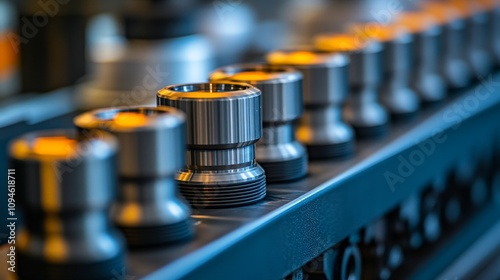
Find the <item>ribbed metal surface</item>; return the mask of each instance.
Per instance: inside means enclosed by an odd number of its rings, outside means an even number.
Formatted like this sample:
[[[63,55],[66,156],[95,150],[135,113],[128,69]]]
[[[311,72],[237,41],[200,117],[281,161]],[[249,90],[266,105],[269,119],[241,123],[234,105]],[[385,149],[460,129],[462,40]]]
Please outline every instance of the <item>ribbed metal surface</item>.
[[[191,149],[187,151],[186,158],[187,166],[197,170],[204,170],[219,169],[223,170],[229,167],[234,168],[251,165],[255,160],[255,149],[254,144],[240,148],[219,150],[199,150]]]
[[[186,167],[178,172],[177,177],[181,192],[193,207],[200,208],[208,207],[213,208],[223,208],[240,206],[254,203],[262,199],[266,193],[265,176],[264,171],[255,161],[255,144],[261,136],[262,128],[261,105],[261,92],[256,88],[246,83],[213,83],[174,85],[165,87],[158,92],[157,101],[158,105],[173,106],[185,112],[187,116],[187,140],[188,146]],[[232,192],[232,196],[226,196],[217,190],[232,190],[236,187],[240,190]],[[247,195],[248,190],[252,190],[252,195]]]

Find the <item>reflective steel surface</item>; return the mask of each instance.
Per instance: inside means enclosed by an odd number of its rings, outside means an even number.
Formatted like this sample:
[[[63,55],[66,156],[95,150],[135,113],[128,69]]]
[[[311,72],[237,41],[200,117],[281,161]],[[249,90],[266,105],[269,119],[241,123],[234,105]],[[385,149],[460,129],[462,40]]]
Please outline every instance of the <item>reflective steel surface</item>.
[[[354,134],[352,128],[346,124],[342,118],[342,107],[347,97],[348,91],[348,70],[349,60],[345,54],[320,51],[306,47],[289,50],[276,51],[269,54],[267,60],[269,64],[293,67],[299,70],[303,76],[304,113],[299,122],[297,130],[297,139],[307,146],[309,157],[313,159],[339,157],[351,154],[354,148]]]
[[[120,145],[118,154],[119,176],[120,184],[116,201],[113,206],[112,213],[113,221],[123,232],[130,246],[148,246],[176,242],[188,239],[194,234],[188,205],[177,194],[177,185],[174,179],[177,170],[183,168],[185,161],[185,115],[179,110],[169,107],[124,107],[94,110],[76,117],[74,122],[82,137],[86,137],[90,135],[100,135],[102,131],[107,131],[116,136]]]
[[[23,186],[17,194],[24,219],[23,227],[17,238],[18,270],[20,279],[49,279],[53,278],[66,279],[101,279],[112,276],[112,270],[119,271],[124,267],[124,243],[122,238],[110,224],[107,213],[115,194],[115,157],[117,144],[112,136],[105,134],[98,138],[78,139],[73,132],[56,130],[26,134],[10,144],[10,155],[13,167],[16,171],[19,184]]]
[[[442,26],[444,34],[443,43],[444,52],[442,56],[441,67],[444,77],[449,87],[454,88],[461,88],[467,86],[471,81],[473,73],[467,58],[467,44],[462,44],[467,38],[467,24],[465,20],[460,17],[460,12],[452,5],[448,3],[435,1],[431,1],[422,3],[423,9],[428,13]]]
[[[421,12],[406,12],[401,14],[399,20],[401,24],[407,28],[414,34],[416,41],[416,45],[415,58],[417,63],[416,68],[413,74],[413,85],[419,95],[422,102],[435,102],[444,99],[446,95],[446,86],[444,78],[440,70],[440,60],[443,54],[441,47],[441,41],[443,34],[443,29],[432,16]]]
[[[384,70],[383,65],[383,56],[384,48],[383,44],[375,40],[359,40],[359,38],[351,34],[327,34],[320,35],[314,40],[317,48],[327,51],[343,51],[348,53],[350,59],[349,70],[349,81],[350,89],[344,113],[346,121],[354,127],[357,137],[363,138],[368,137],[377,137],[386,133],[389,120],[389,115],[386,109],[380,104],[379,97]]]
[[[203,83],[197,84],[171,85],[162,89],[158,92],[157,100],[158,105],[165,105],[177,108],[186,113],[187,133],[187,142],[188,146],[186,168],[178,172],[177,177],[182,193],[194,208],[224,208],[251,204],[263,199],[266,193],[264,170],[255,162],[255,143],[260,139],[262,131],[261,98],[261,92],[256,88],[248,84],[240,83]]]
[[[256,151],[256,159],[266,172],[266,178],[268,182],[293,180],[302,177],[307,173],[307,156],[306,149],[295,139],[295,122],[301,117],[303,109],[302,92],[302,75],[298,71],[293,69],[262,64],[241,64],[215,69],[209,80],[218,81],[242,82],[251,84],[262,90],[263,126],[262,138],[257,142]]]

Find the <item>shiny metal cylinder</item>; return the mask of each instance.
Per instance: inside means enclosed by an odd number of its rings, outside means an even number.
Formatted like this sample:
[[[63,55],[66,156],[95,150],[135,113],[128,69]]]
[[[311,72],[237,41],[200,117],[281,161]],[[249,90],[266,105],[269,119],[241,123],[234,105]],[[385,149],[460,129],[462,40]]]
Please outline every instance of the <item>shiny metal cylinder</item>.
[[[389,114],[379,101],[380,88],[382,83],[384,66],[383,57],[384,48],[383,44],[375,40],[364,40],[352,34],[343,34],[327,34],[316,37],[315,42],[317,48],[327,51],[342,51],[347,53],[350,57],[349,74],[350,94],[345,106],[344,111],[345,119],[354,127],[357,137],[362,138],[378,137],[384,135],[388,131]]]
[[[443,30],[437,23],[432,16],[423,12],[414,11],[402,13],[398,19],[398,23],[406,28],[415,36],[416,42],[416,68],[413,74],[414,78],[412,82],[413,86],[417,91],[422,102],[429,103],[440,101],[446,97],[447,87],[443,76],[440,70],[440,62],[443,54],[442,47]]]
[[[109,223],[108,211],[115,194],[115,157],[117,146],[116,140],[110,134],[102,134],[99,138],[93,137],[84,140],[78,139],[72,131],[54,130],[27,134],[13,141],[10,146],[11,168],[15,169],[17,184],[16,198],[23,213],[23,227],[18,233],[16,245],[17,249],[17,271],[20,279],[112,279],[117,272],[124,270],[124,243],[121,236]]]
[[[307,174],[307,151],[295,138],[295,121],[301,117],[303,111],[302,90],[302,74],[295,69],[263,64],[242,64],[216,69],[210,76],[210,80],[214,82],[221,82],[226,81],[248,83],[260,89],[262,93],[262,111],[263,125],[262,138],[256,143],[256,159],[266,172],[267,182],[287,181],[300,178]]]
[[[490,34],[488,34],[489,27],[490,15],[484,9],[471,16],[471,27],[469,33],[469,40],[470,48],[469,53],[473,71],[478,76],[485,77],[493,71],[494,63],[494,58],[488,45]]]
[[[158,91],[157,102],[159,106],[172,106],[185,112],[187,116],[187,142],[186,165],[183,170],[178,171],[176,178],[179,184],[181,192],[194,208],[225,208],[253,204],[263,199],[266,194],[265,172],[255,161],[255,143],[261,138],[262,128],[261,101],[261,92],[256,88],[248,84],[240,83],[201,83],[168,86]]]
[[[420,104],[419,98],[411,86],[411,74],[414,61],[414,37],[404,28],[395,24],[382,25],[376,22],[354,23],[350,28],[351,32],[360,38],[366,38],[366,40],[378,40],[384,45],[385,53],[383,59],[384,69],[384,73],[380,97],[380,101],[384,106],[392,115],[394,119],[405,119],[415,115],[419,108]]]
[[[146,246],[178,242],[193,237],[193,227],[190,215],[190,209],[177,195],[177,186],[174,178],[176,171],[184,166],[185,160],[185,117],[183,113],[175,108],[165,107],[119,107],[91,111],[76,117],[73,122],[83,137],[105,131],[109,132],[116,136],[119,143],[118,164],[120,184],[117,198],[112,210],[113,221],[124,234],[129,246]]]
[[[462,88],[468,86],[471,82],[473,73],[467,58],[467,45],[465,44],[467,36],[466,21],[459,16],[459,12],[454,6],[444,2],[432,1],[422,2],[422,7],[425,12],[432,16],[435,21],[443,28],[443,46],[444,50],[441,61],[441,72],[446,81],[447,85],[451,88]]]
[[[306,47],[302,49],[274,51],[267,56],[267,61],[272,65],[290,66],[300,71],[303,76],[303,91],[304,113],[299,122],[296,135],[297,139],[306,145],[310,159],[331,158],[344,156],[354,153],[354,133],[351,127],[343,121],[341,111],[348,93],[348,69],[349,61],[345,54],[319,51]]]
[[[494,63],[493,53],[490,52],[489,44],[490,33],[489,35],[491,15],[477,1],[463,0],[450,0],[449,3],[454,6],[465,21],[467,30],[467,36],[466,40],[468,61],[474,76],[477,78],[484,77],[491,73],[493,69]]]

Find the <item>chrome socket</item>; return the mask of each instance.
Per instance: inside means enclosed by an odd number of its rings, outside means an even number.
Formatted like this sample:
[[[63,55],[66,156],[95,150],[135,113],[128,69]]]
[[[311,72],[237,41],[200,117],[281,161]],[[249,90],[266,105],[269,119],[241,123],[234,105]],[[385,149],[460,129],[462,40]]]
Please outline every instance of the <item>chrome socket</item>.
[[[118,163],[120,184],[116,201],[112,209],[112,219],[125,236],[130,247],[148,246],[178,242],[191,238],[194,232],[189,206],[177,196],[177,185],[174,178],[177,170],[183,167],[185,162],[185,115],[180,111],[174,108],[164,107],[119,107],[95,110],[85,113],[75,118],[74,123],[84,138],[90,135],[99,135],[100,131],[107,131],[115,135],[119,143]]]
[[[386,69],[386,74],[388,81],[383,83],[380,98],[381,102],[388,111],[396,118],[405,118],[414,116],[419,109],[420,105],[420,101],[417,94],[413,89],[411,85],[411,73],[413,65],[413,57],[414,39],[412,35],[406,32],[402,32],[390,40],[381,42],[385,45],[386,53],[385,59]]]
[[[115,194],[115,157],[117,146],[116,140],[110,134],[102,134],[99,138],[93,137],[83,140],[78,139],[72,131],[55,130],[27,134],[13,141],[10,145],[11,168],[15,169],[17,184],[16,198],[23,213],[23,228],[18,232],[17,253],[17,271],[19,279],[109,279],[124,270],[124,242],[122,236],[109,224],[108,211]]]
[[[406,28],[415,36],[416,44],[416,69],[413,74],[414,78],[412,82],[415,89],[419,95],[421,101],[425,103],[431,103],[441,101],[446,97],[447,87],[445,80],[440,70],[440,66],[441,58],[443,54],[441,46],[441,42],[443,37],[443,30],[431,16],[423,12],[415,11],[411,12],[403,12],[396,23]]]
[[[473,73],[468,61],[467,52],[467,47],[464,43],[467,39],[466,21],[460,17],[459,11],[452,5],[443,2],[429,1],[422,4],[424,11],[433,17],[433,18],[443,29],[443,47],[445,51],[442,53],[441,68],[442,75],[445,79],[448,86],[455,89],[468,86],[471,82]]]
[[[404,119],[414,116],[419,109],[420,103],[418,96],[411,86],[411,74],[414,62],[414,37],[406,29],[394,24],[381,25],[375,22],[365,22],[363,23],[357,23],[350,27],[351,32],[360,38],[366,38],[366,40],[377,40],[383,44],[385,51],[383,58],[384,70],[384,75],[381,89],[380,100],[386,109],[390,112],[394,119]]]
[[[466,41],[467,45],[467,53],[469,64],[476,79],[484,78],[492,72],[494,64],[494,56],[489,45],[489,40],[490,36],[489,32],[491,25],[491,14],[478,3],[474,1],[457,0],[449,2],[456,7],[459,12],[461,17],[466,21],[467,37]]]
[[[342,108],[348,93],[348,70],[349,60],[344,54],[320,51],[309,48],[290,50],[283,50],[270,53],[267,57],[267,61],[272,65],[293,67],[301,72],[303,76],[303,91],[304,113],[298,124],[296,136],[299,141],[306,145],[310,159],[319,159],[341,157],[354,153],[354,133],[351,127],[345,123],[342,117]]]
[[[295,123],[303,113],[302,78],[301,73],[291,68],[259,64],[240,64],[216,69],[210,76],[210,80],[214,82],[241,82],[251,84],[262,91],[262,111],[263,123],[262,138],[256,143],[256,158],[259,164],[264,168],[268,182],[288,181],[300,178],[307,174],[307,153],[305,147],[296,140],[295,133]]]
[[[181,192],[194,208],[224,208],[241,206],[255,203],[263,199],[266,194],[266,182],[264,170],[257,163],[255,159],[255,143],[261,138],[262,128],[261,103],[261,91],[249,84],[239,83],[198,83],[194,84],[172,85],[158,91],[157,100],[159,106],[171,106],[186,112],[187,134],[187,143],[186,164],[185,168],[177,173],[176,179],[179,184]]]
[[[367,138],[378,137],[386,134],[388,130],[389,114],[379,101],[380,88],[382,83],[384,64],[383,59],[384,45],[376,40],[360,40],[355,34],[345,34],[341,34],[321,35],[317,37],[315,42],[317,48],[327,51],[344,52],[350,57],[349,74],[350,94],[344,109],[345,119],[354,127],[357,137],[362,138]]]

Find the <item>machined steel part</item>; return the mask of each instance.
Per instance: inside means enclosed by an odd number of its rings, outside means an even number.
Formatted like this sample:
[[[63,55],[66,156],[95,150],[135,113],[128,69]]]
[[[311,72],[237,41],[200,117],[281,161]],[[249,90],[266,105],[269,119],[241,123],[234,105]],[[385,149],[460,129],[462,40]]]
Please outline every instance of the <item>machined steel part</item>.
[[[363,40],[354,34],[346,33],[341,33],[337,34],[327,34],[318,36],[315,41],[316,47],[326,51],[341,51],[346,53],[350,56],[349,73],[349,78],[350,90],[344,111],[345,119],[354,127],[357,137],[364,138],[378,137],[386,134],[388,129],[389,115],[385,108],[380,104],[379,99],[380,89],[382,82],[384,65],[383,58],[384,48],[383,44],[376,40]]]
[[[443,49],[442,58],[440,63],[442,74],[447,84],[451,88],[462,88],[468,86],[471,82],[473,73],[467,58],[467,47],[464,43],[467,39],[466,21],[460,16],[460,12],[452,5],[446,2],[434,1],[422,2],[422,7],[425,12],[432,16],[435,21],[440,25],[443,30]]]
[[[300,71],[303,76],[303,92],[304,112],[299,122],[296,135],[298,140],[307,146],[309,158],[318,159],[341,157],[352,154],[354,150],[354,131],[342,118],[342,108],[348,93],[348,70],[349,60],[345,54],[320,51],[309,48],[286,50],[272,52],[267,56],[267,60],[271,65],[290,66]]]
[[[193,236],[193,227],[190,216],[190,208],[184,201],[177,196],[177,185],[174,178],[177,170],[183,168],[185,161],[185,115],[178,109],[167,107],[120,107],[95,110],[82,114],[74,119],[74,123],[84,138],[90,135],[99,135],[99,131],[107,131],[116,136],[120,145],[118,155],[119,177],[120,185],[116,201],[112,209],[112,219],[124,234],[129,246],[146,246],[178,242],[188,239]]]
[[[73,131],[56,130],[26,134],[13,141],[10,146],[11,167],[15,170],[18,185],[16,198],[23,213],[23,227],[18,233],[16,269],[20,279],[110,279],[114,277],[113,272],[118,273],[124,269],[124,242],[121,236],[110,224],[108,217],[108,210],[115,193],[115,157],[117,146],[116,140],[110,134],[103,134],[98,137],[90,137],[84,140],[77,138]]]
[[[360,22],[352,25],[350,29],[357,36],[371,40],[378,40],[383,44],[385,52],[383,59],[383,69],[384,73],[380,96],[380,100],[386,109],[390,112],[394,119],[404,119],[415,116],[420,106],[419,98],[411,84],[411,75],[414,62],[414,36],[408,32],[405,28],[395,24],[382,25],[375,22]]]
[[[403,31],[390,40],[381,42],[385,45],[386,52],[384,60],[386,65],[386,71],[389,81],[383,82],[380,98],[382,103],[393,116],[395,118],[407,118],[415,115],[419,109],[420,103],[419,99],[411,84],[411,73],[413,65],[413,59],[414,39],[412,35]]]
[[[262,111],[263,125],[262,138],[256,143],[256,158],[259,164],[265,169],[267,182],[286,181],[300,178],[306,175],[308,162],[306,148],[295,139],[295,123],[303,113],[302,76],[300,72],[291,68],[261,64],[240,64],[216,69],[210,76],[210,80],[216,82],[224,81],[249,83],[260,89],[262,93]]]
[[[470,64],[473,73],[476,79],[484,78],[492,72],[494,65],[494,54],[489,46],[489,39],[492,34],[488,34],[491,26],[492,15],[483,7],[475,1],[457,1],[457,7],[461,10],[461,15],[465,20],[467,24],[467,40],[466,38],[468,60]]]
[[[440,69],[440,63],[443,52],[441,47],[441,43],[443,36],[443,29],[431,15],[423,12],[413,11],[415,12],[404,12],[399,16],[398,23],[407,28],[415,36],[416,44],[415,54],[416,68],[413,74],[414,78],[412,82],[413,86],[419,95],[421,101],[425,103],[431,103],[443,100],[446,96],[447,90],[445,80]]]
[[[261,138],[262,128],[261,101],[261,94],[260,90],[248,84],[223,82],[215,83],[205,83],[174,85],[168,86],[158,91],[157,104],[175,107],[186,113],[187,133],[187,142],[186,165],[183,170],[178,171],[176,179],[179,184],[181,192],[194,208],[224,208],[240,206],[256,203],[264,198],[266,194],[266,179],[265,172],[255,160],[255,143]]]

